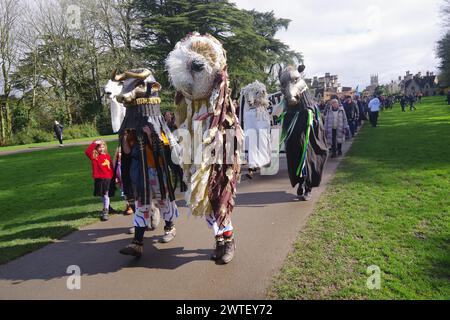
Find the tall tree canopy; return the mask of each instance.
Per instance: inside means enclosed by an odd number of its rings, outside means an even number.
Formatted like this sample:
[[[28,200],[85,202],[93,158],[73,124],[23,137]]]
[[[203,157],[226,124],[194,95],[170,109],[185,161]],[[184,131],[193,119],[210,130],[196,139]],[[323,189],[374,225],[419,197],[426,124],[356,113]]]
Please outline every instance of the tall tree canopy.
[[[439,68],[441,73],[439,79],[442,84],[446,86],[450,86],[450,0],[446,0],[442,8],[442,14],[445,27],[446,25],[447,30],[443,37],[438,41],[437,51],[437,55],[441,62]]]
[[[191,32],[208,33],[222,41],[228,53],[229,72],[234,94],[237,95],[242,87],[255,80],[265,82],[271,90],[275,90],[277,67],[302,60],[301,54],[293,51],[276,37],[277,32],[288,28],[290,21],[275,16],[273,12],[262,12],[241,10],[228,0],[45,0],[36,2],[0,0],[3,9],[8,7],[9,15],[2,11],[0,26],[2,37],[0,44],[2,103],[0,110],[0,144],[9,139],[13,133],[28,127],[49,128],[56,118],[67,125],[85,123],[106,124],[110,131],[109,111],[101,88],[107,81],[113,69],[123,70],[143,66],[153,69],[157,78],[164,86],[163,96],[164,108],[172,108],[174,95],[164,68],[164,61],[177,42]],[[81,15],[78,26],[71,26],[70,6],[77,6]],[[24,7],[19,11],[16,3],[21,3]],[[18,99],[11,100],[11,95],[16,95]]]

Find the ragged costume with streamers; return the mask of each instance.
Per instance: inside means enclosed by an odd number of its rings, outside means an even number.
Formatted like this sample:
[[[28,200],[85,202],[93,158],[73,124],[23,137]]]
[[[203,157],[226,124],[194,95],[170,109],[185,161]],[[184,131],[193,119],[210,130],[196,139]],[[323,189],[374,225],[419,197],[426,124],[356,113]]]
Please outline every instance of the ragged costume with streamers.
[[[161,113],[159,93],[161,86],[148,69],[136,69],[117,75],[115,71],[111,79],[121,89],[119,94],[115,95],[117,102],[123,105],[126,110],[119,131],[122,153],[121,169],[123,186],[123,192],[129,200],[134,199],[136,203],[136,212],[134,217],[135,239],[133,244],[121,251],[121,253],[140,256],[144,232],[149,226],[152,215],[152,204],[158,209],[166,223],[165,230],[173,228],[173,222],[178,216],[178,209],[175,202],[175,187],[172,183],[173,164],[172,159],[179,157],[179,144],[168,127]]]
[[[307,86],[301,75],[305,68],[303,65],[297,68],[290,66],[280,72],[280,81],[285,102],[284,111],[282,115],[282,143],[285,143],[289,176],[292,187],[299,185],[298,195],[306,200],[309,198],[312,188],[317,187],[321,184],[323,169],[327,159],[328,150],[323,120],[319,110],[308,90]]]
[[[268,109],[270,104],[265,85],[257,81],[256,81],[246,86],[241,92],[240,105],[240,120],[246,135],[246,150],[248,150],[248,165],[250,169],[262,168],[270,164],[271,160],[271,138],[270,134],[271,128],[271,116]]]
[[[240,148],[242,144],[243,134],[236,113],[235,106],[231,100],[228,84],[226,53],[219,41],[212,36],[193,33],[177,43],[176,47],[169,55],[166,61],[166,68],[171,82],[177,91],[176,103],[177,107],[177,122],[178,128],[188,130],[192,138],[191,150],[186,150],[183,144],[184,157],[187,153],[191,155],[192,164],[184,163],[185,181],[189,188],[186,194],[186,200],[191,213],[196,216],[205,216],[208,223],[214,230],[216,236],[232,231],[231,214],[235,205],[236,186],[240,176]],[[234,136],[231,145],[226,143],[226,130],[230,130]],[[200,149],[195,145],[196,137],[203,138],[203,145]],[[220,154],[213,154],[207,151],[221,149]],[[203,150],[203,155],[199,162],[195,161]]]

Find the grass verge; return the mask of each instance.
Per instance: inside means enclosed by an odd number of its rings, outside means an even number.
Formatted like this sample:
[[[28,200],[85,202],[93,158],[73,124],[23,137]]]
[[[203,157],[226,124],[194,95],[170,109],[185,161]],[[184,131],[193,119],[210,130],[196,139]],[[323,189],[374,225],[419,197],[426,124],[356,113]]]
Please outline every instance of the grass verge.
[[[442,97],[424,99],[416,112],[401,113],[399,106],[381,114],[379,128],[371,128],[368,124],[357,137],[351,151],[341,165],[335,177],[322,197],[306,228],[300,233],[292,251],[268,292],[268,297],[274,299],[450,299],[450,109]],[[372,273],[368,272],[369,266],[377,266],[381,271],[381,289],[368,289],[367,282]]]
[[[91,177],[91,163],[84,153],[86,146],[76,146],[0,157],[0,265],[37,249],[76,230],[80,227],[97,221],[102,205],[100,199],[92,196],[94,183]],[[119,196],[111,203],[114,208],[123,209],[123,204]],[[116,146],[117,142],[109,142],[109,150],[111,157]]]

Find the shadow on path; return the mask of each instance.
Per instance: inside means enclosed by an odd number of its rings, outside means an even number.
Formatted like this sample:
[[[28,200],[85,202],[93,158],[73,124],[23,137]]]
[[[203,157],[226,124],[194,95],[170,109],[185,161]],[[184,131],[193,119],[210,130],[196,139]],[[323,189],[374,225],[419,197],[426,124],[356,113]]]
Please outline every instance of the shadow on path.
[[[83,230],[76,232],[60,241],[47,246],[39,251],[39,263],[33,263],[34,255],[30,254],[0,267],[0,280],[8,280],[15,281],[14,285],[29,280],[49,280],[69,276],[66,272],[68,266],[75,265],[80,267],[83,275],[93,275],[113,273],[125,268],[138,268],[172,270],[195,261],[209,261],[210,249],[187,250],[183,247],[162,248],[169,245],[159,244],[157,240],[161,237],[147,232],[144,244],[144,254],[141,259],[120,255],[119,250],[129,244],[132,236],[128,235],[124,238],[128,228],[113,228],[108,229]]]

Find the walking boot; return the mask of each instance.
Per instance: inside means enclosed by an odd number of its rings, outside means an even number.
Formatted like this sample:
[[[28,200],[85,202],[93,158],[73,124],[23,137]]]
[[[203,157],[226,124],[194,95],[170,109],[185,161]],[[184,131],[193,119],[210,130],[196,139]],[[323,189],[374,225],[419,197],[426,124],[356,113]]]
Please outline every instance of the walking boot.
[[[211,256],[211,260],[215,261],[219,261],[223,256],[225,253],[225,241],[223,237],[224,236],[217,236],[216,238],[216,242],[214,251],[212,255]]]
[[[228,238],[225,238],[224,253],[224,254],[221,259],[221,261],[223,264],[227,264],[231,262],[233,259],[235,254],[236,246],[234,236],[232,236]]]
[[[109,211],[108,209],[104,209],[101,215],[100,220],[103,222],[105,222],[109,220]]]
[[[120,252],[121,254],[131,256],[138,257],[138,258],[142,256],[143,250],[143,243],[138,241],[134,240],[131,244],[124,248],[120,250]]]

